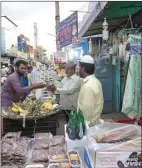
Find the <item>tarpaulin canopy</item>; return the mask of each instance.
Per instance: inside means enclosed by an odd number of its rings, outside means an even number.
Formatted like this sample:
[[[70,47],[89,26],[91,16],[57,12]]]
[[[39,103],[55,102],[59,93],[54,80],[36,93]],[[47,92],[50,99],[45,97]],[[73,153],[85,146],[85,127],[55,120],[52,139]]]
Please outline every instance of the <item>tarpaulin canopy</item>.
[[[123,28],[123,24],[129,19],[129,15],[133,16],[132,17],[132,19],[136,15],[140,13],[142,13],[142,2],[140,1],[110,1],[112,2],[108,2],[103,9],[97,16],[94,20],[92,24],[90,25],[89,29],[85,32],[83,36],[88,36],[101,33],[102,29],[102,25],[105,17],[107,18],[107,20],[109,27],[109,31],[110,31],[118,27],[121,29]]]

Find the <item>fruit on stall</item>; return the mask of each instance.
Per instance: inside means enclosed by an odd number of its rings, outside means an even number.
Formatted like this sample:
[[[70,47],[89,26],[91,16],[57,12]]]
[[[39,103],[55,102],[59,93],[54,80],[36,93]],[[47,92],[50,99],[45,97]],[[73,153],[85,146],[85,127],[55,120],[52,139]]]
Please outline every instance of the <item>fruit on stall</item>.
[[[43,112],[51,112],[53,110],[54,106],[51,99],[47,99],[44,103],[42,100],[34,100],[30,98],[27,99],[22,102],[22,101],[15,103],[14,103],[7,109],[10,111],[16,114],[16,113],[19,114],[21,115],[19,116],[24,116],[26,114],[31,115],[29,116],[40,115],[42,111]]]
[[[51,99],[47,99],[42,105],[41,108],[46,112],[51,112],[49,111],[53,110],[53,106],[52,101]]]

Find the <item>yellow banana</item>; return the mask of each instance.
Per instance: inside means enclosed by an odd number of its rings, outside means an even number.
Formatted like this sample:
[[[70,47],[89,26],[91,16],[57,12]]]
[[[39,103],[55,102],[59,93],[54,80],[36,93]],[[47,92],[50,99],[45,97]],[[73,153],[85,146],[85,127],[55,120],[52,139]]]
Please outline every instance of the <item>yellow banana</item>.
[[[23,109],[19,107],[19,109],[18,109],[20,113],[26,114],[24,113],[29,113],[29,111],[27,110],[23,110]]]
[[[47,103],[51,103],[52,105],[52,100],[50,99],[48,99],[44,102]]]
[[[18,109],[20,107],[14,103],[13,102],[12,106]]]
[[[47,104],[46,106],[45,104],[45,108],[50,108],[51,110],[52,106],[51,104]]]
[[[12,112],[19,112],[19,110],[17,108],[13,107],[11,107]]]

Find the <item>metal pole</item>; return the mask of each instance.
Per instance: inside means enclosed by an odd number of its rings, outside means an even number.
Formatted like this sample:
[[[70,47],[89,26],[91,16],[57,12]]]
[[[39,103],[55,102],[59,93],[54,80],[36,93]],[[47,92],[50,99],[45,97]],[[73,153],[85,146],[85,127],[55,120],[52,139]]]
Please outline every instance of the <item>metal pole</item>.
[[[60,22],[60,12],[59,5],[59,1],[55,1],[55,20],[56,24],[55,29],[56,34],[57,34],[57,30],[56,32],[58,26]],[[57,48],[57,43],[56,46],[57,51],[59,51],[58,46]]]

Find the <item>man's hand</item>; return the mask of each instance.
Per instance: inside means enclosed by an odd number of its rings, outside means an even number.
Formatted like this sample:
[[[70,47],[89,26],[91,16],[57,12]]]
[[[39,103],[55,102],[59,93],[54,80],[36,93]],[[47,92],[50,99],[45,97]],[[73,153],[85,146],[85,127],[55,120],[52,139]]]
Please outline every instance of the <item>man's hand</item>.
[[[54,92],[55,92],[56,88],[54,85],[51,85],[51,91]]]
[[[39,87],[37,88],[42,88],[46,87],[46,84],[40,83],[36,85]]]
[[[40,83],[36,84],[32,84],[34,85],[30,86],[30,91],[37,89],[45,88],[46,86],[46,84]]]
[[[47,90],[50,91],[55,92],[56,88],[54,85],[46,85]]]
[[[40,83],[33,85],[35,88],[36,89],[38,89],[46,87],[46,84]]]
[[[47,90],[50,91],[51,91],[51,85],[47,84],[46,87]]]

